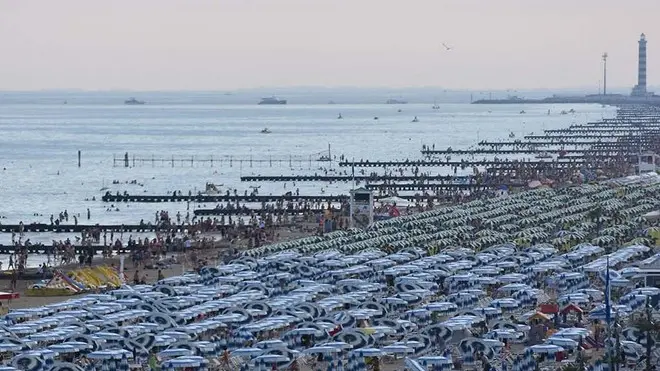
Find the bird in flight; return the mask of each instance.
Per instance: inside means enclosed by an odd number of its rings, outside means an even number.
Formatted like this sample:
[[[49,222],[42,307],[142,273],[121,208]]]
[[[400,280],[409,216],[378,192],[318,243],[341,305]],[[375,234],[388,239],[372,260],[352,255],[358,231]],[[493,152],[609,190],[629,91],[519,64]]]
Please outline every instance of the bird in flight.
[[[450,47],[444,43],[442,43],[442,46],[448,51],[453,49],[453,47]]]

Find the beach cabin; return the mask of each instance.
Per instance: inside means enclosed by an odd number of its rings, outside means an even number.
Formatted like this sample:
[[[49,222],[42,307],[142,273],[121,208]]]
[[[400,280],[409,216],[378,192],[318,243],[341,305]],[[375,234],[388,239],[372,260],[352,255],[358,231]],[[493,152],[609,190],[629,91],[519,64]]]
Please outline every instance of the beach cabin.
[[[657,172],[660,168],[660,156],[651,151],[647,151],[636,155],[638,156],[637,173],[640,174],[651,172]]]
[[[363,188],[350,190],[350,217],[351,227],[365,228],[372,224],[374,220],[374,212],[373,208],[374,202],[373,192]]]

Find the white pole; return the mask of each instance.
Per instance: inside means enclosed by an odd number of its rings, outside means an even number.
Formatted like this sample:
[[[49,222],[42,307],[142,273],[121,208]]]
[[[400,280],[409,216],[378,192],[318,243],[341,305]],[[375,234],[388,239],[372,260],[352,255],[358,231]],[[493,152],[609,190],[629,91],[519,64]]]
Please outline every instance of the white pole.
[[[119,270],[119,276],[122,284],[126,284],[125,275],[124,277],[125,258],[125,254],[124,256],[123,254],[119,256],[120,263]]]

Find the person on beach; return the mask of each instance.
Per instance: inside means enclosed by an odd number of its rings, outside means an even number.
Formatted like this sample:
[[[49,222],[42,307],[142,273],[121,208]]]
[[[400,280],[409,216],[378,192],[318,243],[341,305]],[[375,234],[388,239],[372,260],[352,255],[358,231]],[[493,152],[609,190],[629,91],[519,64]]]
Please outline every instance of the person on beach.
[[[18,274],[19,273],[15,270],[12,271],[10,286],[11,284],[11,292],[15,292],[16,290]]]
[[[13,269],[14,267],[14,255],[12,252],[9,256],[9,260],[8,269]]]

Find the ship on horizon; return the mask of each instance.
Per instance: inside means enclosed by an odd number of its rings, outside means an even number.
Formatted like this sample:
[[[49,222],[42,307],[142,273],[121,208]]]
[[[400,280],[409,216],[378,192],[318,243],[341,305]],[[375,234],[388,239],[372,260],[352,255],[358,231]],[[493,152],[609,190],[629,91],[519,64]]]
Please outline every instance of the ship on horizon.
[[[394,99],[388,99],[386,102],[386,104],[407,104],[407,101]]]
[[[142,105],[146,103],[143,101],[138,100],[133,97],[129,98],[130,99],[125,100],[124,104],[129,105]]]
[[[262,98],[261,101],[257,104],[262,105],[283,105],[287,104],[287,100],[283,99],[279,99],[273,96],[274,97]]]

